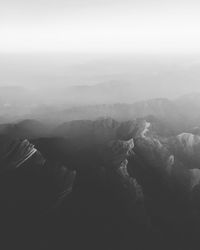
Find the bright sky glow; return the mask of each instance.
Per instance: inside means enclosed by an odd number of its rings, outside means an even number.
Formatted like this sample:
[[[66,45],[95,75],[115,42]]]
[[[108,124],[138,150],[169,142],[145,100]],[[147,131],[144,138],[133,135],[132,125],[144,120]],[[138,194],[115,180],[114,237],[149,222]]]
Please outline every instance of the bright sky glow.
[[[144,1],[115,0],[102,1],[96,0],[91,1],[76,0],[72,1],[52,0],[48,1],[42,0],[29,1],[23,0],[8,0],[0,4],[0,52],[26,52],[45,51],[90,52],[177,52],[200,52],[200,3],[192,1],[180,1],[176,0],[172,1],[142,0]]]

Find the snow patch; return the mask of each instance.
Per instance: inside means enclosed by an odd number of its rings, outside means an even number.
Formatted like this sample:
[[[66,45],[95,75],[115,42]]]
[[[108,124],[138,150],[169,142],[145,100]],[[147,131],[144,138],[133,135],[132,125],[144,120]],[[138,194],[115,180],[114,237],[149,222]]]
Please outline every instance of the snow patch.
[[[145,121],[145,125],[144,129],[141,134],[142,137],[145,138],[146,138],[146,135],[149,131],[149,129],[151,125],[151,123]]]
[[[171,175],[172,167],[174,164],[175,160],[174,155],[170,155],[170,158],[169,156],[167,163],[167,167],[166,169],[169,175],[170,173]]]
[[[191,171],[190,169],[191,179],[191,191],[196,185],[200,184],[200,169],[192,169]]]

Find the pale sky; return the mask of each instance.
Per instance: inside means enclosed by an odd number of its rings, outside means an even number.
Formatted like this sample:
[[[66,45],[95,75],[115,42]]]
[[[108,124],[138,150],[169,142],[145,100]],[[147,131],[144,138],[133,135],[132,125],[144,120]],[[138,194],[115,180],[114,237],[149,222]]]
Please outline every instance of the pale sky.
[[[200,52],[200,2],[193,0],[164,0],[83,0],[0,0],[0,52],[52,52],[56,51],[77,52],[136,52],[155,53],[172,52],[181,52],[187,53]]]

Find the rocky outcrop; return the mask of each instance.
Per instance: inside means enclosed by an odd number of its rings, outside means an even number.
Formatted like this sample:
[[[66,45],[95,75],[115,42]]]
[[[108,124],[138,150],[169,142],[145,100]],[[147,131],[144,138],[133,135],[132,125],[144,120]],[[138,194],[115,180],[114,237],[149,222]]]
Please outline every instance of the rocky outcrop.
[[[1,155],[1,167],[2,165],[1,171],[6,171],[11,170],[17,168],[21,166],[29,160],[33,155],[37,153],[37,151],[34,146],[34,145],[29,142],[29,141],[25,139],[26,140],[12,140],[5,142],[4,147],[5,145],[4,151]],[[42,163],[43,165],[45,161],[46,160],[41,157]]]
[[[146,212],[144,200],[144,196],[143,191],[141,186],[138,182],[136,178],[130,175],[128,169],[128,159],[135,156],[133,151],[134,147],[134,143],[133,139],[131,139],[127,141],[118,140],[112,141],[108,144],[110,157],[107,166],[106,165],[107,170],[107,174],[111,183],[113,183],[116,187],[113,189],[118,190],[118,197],[124,205],[126,209],[126,215],[129,220],[133,220],[138,225],[143,225],[145,229],[150,228],[150,220]]]
[[[23,200],[28,203],[31,200],[33,207],[44,212],[58,205],[63,198],[72,191],[72,188],[76,172],[69,170],[66,166],[46,160],[38,150],[27,140],[14,139],[3,136],[0,141],[0,176],[1,182],[0,186],[1,190],[0,200],[10,201],[14,198],[16,206],[22,207],[21,201]],[[14,187],[15,191],[11,191]],[[29,207],[31,212],[31,205]],[[15,199],[13,196],[15,193]]]
[[[175,137],[171,138],[169,138],[168,142],[170,149],[174,154],[180,161],[184,162],[184,165],[187,166],[188,169],[200,168],[200,153],[199,155],[200,149],[200,136],[192,134],[193,133],[182,133]]]

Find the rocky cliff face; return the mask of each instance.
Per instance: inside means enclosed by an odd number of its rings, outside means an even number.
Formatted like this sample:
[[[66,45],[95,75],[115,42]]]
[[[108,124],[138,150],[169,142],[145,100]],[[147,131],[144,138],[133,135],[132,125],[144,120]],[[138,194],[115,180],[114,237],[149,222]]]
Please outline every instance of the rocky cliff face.
[[[71,171],[65,166],[54,162],[50,162],[46,159],[43,156],[35,147],[35,146],[26,139],[13,139],[6,136],[1,136],[0,139],[0,156],[1,189],[1,195],[4,189],[5,192],[3,196],[6,201],[10,202],[13,198],[13,194],[15,194],[15,206],[22,207],[21,201],[26,199],[31,200],[35,203],[34,207],[37,208],[39,213],[41,213],[43,209],[47,210],[50,209],[59,202],[60,202],[61,198],[71,192],[75,175],[75,171]],[[11,181],[15,175],[16,177],[13,183]],[[44,204],[40,212],[40,204]],[[29,207],[31,213],[31,204]],[[54,187],[53,193],[52,191],[52,187]]]
[[[112,141],[109,143],[109,147],[111,151],[111,159],[110,164],[112,168],[112,169],[118,176],[118,177],[122,184],[125,189],[129,190],[130,193],[132,197],[133,201],[141,200],[143,199],[143,195],[141,186],[136,182],[138,181],[129,175],[127,167],[128,165],[128,159],[133,153],[134,143],[133,139],[128,140],[130,141],[122,141],[120,140],[116,141]]]

